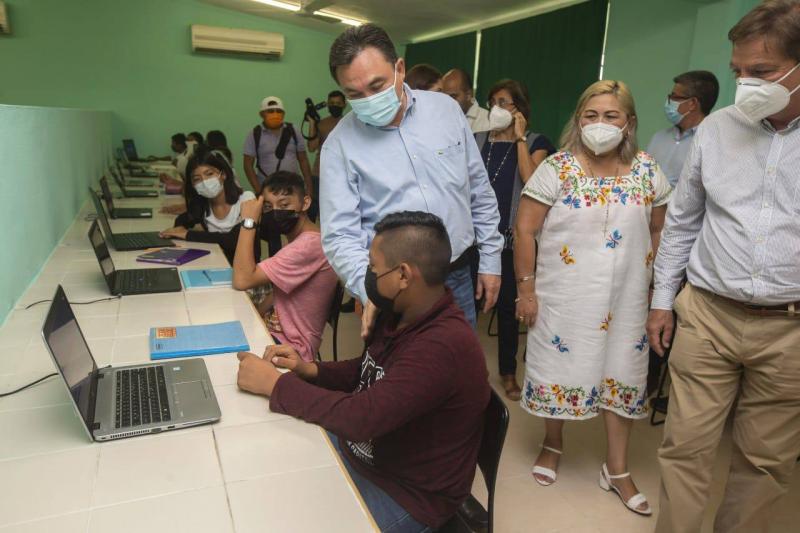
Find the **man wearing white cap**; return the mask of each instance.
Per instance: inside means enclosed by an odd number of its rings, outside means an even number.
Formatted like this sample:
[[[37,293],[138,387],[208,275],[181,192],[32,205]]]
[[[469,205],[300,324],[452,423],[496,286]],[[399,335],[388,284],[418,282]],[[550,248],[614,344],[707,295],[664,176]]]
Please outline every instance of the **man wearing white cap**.
[[[258,193],[267,176],[279,170],[285,170],[303,175],[307,191],[311,194],[311,173],[304,139],[298,130],[290,123],[284,122],[285,110],[282,100],[274,96],[268,96],[262,100],[259,114],[263,120],[247,136],[244,146],[244,171],[254,191]]]

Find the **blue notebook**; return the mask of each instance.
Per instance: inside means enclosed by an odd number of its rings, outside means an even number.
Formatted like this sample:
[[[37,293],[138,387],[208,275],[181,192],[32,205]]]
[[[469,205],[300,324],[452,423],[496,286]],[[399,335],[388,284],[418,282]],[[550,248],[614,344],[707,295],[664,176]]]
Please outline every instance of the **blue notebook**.
[[[153,360],[182,357],[228,353],[242,351],[249,351],[249,346],[242,327],[240,321],[233,321],[224,323],[201,325],[151,328],[149,336],[150,355]]]
[[[185,270],[181,271],[180,275],[185,289],[202,288],[232,287],[232,268],[207,268],[209,269]]]

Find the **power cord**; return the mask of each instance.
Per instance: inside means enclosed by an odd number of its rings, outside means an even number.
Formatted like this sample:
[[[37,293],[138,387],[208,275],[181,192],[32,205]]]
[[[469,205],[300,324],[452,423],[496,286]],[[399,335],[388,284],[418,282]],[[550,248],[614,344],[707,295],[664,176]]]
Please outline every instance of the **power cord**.
[[[44,376],[34,381],[15,390],[5,393],[0,393],[0,398],[7,397],[22,391],[35,385],[45,380],[58,375],[55,371],[52,373]]]
[[[96,300],[81,302],[67,302],[71,305],[86,305],[106,301],[110,301],[117,300],[121,298],[121,296],[113,296],[115,297],[96,299]],[[27,310],[36,305],[43,303],[52,302],[52,298],[38,301],[32,303],[23,308],[18,308],[18,310]]]

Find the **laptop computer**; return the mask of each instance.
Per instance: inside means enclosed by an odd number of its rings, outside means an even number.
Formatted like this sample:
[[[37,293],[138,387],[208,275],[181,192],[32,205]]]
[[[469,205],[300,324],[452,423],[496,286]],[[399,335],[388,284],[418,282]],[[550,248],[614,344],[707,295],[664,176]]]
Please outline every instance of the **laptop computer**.
[[[138,157],[132,158],[130,156],[131,152],[136,156],[136,149],[132,139],[123,140],[123,148],[118,151],[118,159],[124,160],[125,167],[129,169],[132,176],[153,178],[158,177],[158,173],[144,168],[142,167],[152,160],[156,160],[156,158],[140,159]],[[129,147],[126,143],[130,143]]]
[[[161,238],[157,232],[118,233],[113,234],[111,227],[100,200],[95,191],[90,186],[89,191],[101,226],[107,239],[117,251],[121,251],[142,250],[150,248],[165,247],[175,246],[171,240]]]
[[[116,173],[112,168],[111,173],[125,197],[139,198],[148,197],[158,197],[158,190],[152,188],[141,190],[133,190],[127,189],[127,185],[134,186],[152,187],[155,183],[154,181],[144,182],[125,178],[119,163],[117,163],[118,168]]]
[[[127,159],[133,162],[137,162],[142,161],[139,157],[136,148],[135,144],[133,139],[123,139],[122,141],[123,149]]]
[[[101,177],[100,182],[102,196],[106,203],[106,206],[111,218],[115,219],[130,218],[152,218],[152,208],[140,208],[136,207],[132,208],[115,208],[113,204],[113,196],[108,184],[106,177]]]
[[[57,369],[68,390],[70,398],[90,438],[96,441],[104,441],[189,427],[218,421],[222,416],[204,360],[200,358],[189,358],[174,362],[149,363],[115,368],[98,368],[61,285],[59,285],[42,328],[42,336]]]
[[[176,268],[149,268],[116,270],[98,223],[95,219],[91,226],[88,235],[104,277],[112,295],[133,295],[172,292],[180,292],[182,288],[180,277]]]

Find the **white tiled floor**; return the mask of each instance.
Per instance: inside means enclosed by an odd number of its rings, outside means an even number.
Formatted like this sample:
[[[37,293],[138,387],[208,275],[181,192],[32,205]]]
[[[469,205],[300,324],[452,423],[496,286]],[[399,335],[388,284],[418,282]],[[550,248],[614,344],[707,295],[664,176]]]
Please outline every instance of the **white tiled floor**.
[[[535,483],[530,472],[544,434],[543,421],[526,413],[515,403],[506,401],[511,414],[509,431],[505,443],[498,476],[495,499],[496,532],[503,533],[564,532],[621,533],[652,532],[657,518],[641,517],[625,509],[617,497],[600,489],[597,482],[605,451],[605,435],[601,419],[566,424],[564,455],[562,459],[557,482],[549,487],[542,487]],[[647,496],[656,513],[658,508],[660,478],[656,461],[656,452],[661,440],[663,426],[653,427],[646,421],[635,422],[631,440],[629,465],[638,487]],[[800,520],[800,467],[795,472],[789,494],[775,507],[771,532],[781,533],[799,530],[797,524]],[[711,532],[714,508],[720,503],[728,466],[730,441],[726,434],[717,458],[714,484],[703,533]],[[358,339],[359,323],[354,314],[343,314],[340,322],[339,339],[339,358],[349,358],[360,353],[362,346]],[[478,329],[480,339],[486,355],[492,385],[504,397],[499,382],[497,366],[497,338],[487,336],[488,316],[481,316]],[[485,505],[486,491],[482,478],[477,475],[472,491]],[[327,360],[331,351],[331,329],[327,327],[321,352]],[[525,338],[521,336],[518,360],[518,376],[520,383],[525,372],[521,357]]]

